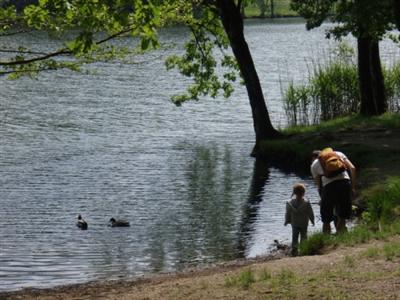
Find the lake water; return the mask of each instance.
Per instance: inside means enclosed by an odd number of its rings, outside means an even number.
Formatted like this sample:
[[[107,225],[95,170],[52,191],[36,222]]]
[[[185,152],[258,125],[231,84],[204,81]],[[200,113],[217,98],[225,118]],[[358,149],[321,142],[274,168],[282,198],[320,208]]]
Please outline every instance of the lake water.
[[[178,52],[187,33],[182,27],[163,31],[162,40],[177,46],[138,57],[139,64],[97,63],[90,66],[91,74],[60,71],[42,74],[37,80],[24,78],[14,82],[1,79],[0,92],[0,291],[15,290],[27,287],[46,287],[105,279],[134,278],[155,273],[177,271],[193,266],[267,254],[274,239],[289,243],[291,228],[283,226],[284,209],[294,183],[302,180],[308,188],[308,198],[314,203],[318,201],[316,190],[309,177],[303,178],[271,168],[249,156],[255,141],[250,110],[244,87],[238,86],[231,100],[207,98],[175,107],[169,100],[170,96],[185,89],[189,81],[175,72],[166,72],[163,63],[166,56]],[[286,125],[281,99],[281,86],[291,80],[300,81],[306,79],[308,63],[325,55],[335,44],[325,40],[323,29],[308,32],[299,20],[280,20],[273,22],[256,20],[246,23],[246,34],[262,83],[273,122],[278,128]],[[130,220],[131,228],[109,228],[107,222],[111,216]],[[52,43],[43,36],[27,36],[25,41],[39,48]],[[89,223],[88,231],[78,230],[74,224],[80,213]],[[390,59],[397,50],[389,46],[384,54]],[[314,204],[314,210],[318,216],[318,206]],[[312,231],[321,228],[319,222]]]

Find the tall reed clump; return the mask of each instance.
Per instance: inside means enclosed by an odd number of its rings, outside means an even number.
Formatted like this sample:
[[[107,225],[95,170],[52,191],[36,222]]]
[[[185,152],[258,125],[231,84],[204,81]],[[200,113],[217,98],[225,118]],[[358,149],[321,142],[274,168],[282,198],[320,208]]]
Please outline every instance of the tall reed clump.
[[[384,68],[383,71],[385,80],[385,84],[388,101],[388,107],[389,111],[394,112],[400,112],[400,63],[396,63],[398,64],[394,64],[391,68]]]
[[[334,52],[332,57],[326,64],[315,63],[310,71],[308,84],[304,85],[296,86],[292,83],[288,86],[283,96],[284,102],[284,109],[288,120],[288,124],[292,126],[317,124],[321,122],[339,117],[348,116],[359,112],[360,100],[360,94],[356,58],[354,50],[342,42]],[[384,67],[385,87],[386,85],[389,107],[389,111],[396,112],[400,112],[400,62],[389,68]]]
[[[386,184],[374,189],[367,198],[367,210],[363,214],[363,220],[369,225],[378,228],[381,232],[384,226],[392,223],[400,217],[400,177],[391,177]]]

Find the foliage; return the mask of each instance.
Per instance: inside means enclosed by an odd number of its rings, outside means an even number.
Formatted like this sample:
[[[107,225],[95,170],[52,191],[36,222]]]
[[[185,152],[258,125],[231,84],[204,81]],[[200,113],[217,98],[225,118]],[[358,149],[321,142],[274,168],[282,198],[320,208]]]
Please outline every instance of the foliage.
[[[229,97],[233,90],[231,82],[236,81],[239,73],[235,59],[227,53],[229,43],[213,3],[206,4],[201,1],[180,1],[176,0],[162,1],[123,0],[119,1],[99,0],[80,0],[70,1],[62,0],[54,1],[42,0],[36,5],[29,5],[18,16],[14,7],[0,8],[0,13],[2,29],[16,33],[16,25],[22,28],[45,31],[53,37],[68,39],[59,49],[55,49],[49,54],[40,55],[29,49],[10,49],[18,54],[8,61],[0,61],[0,74],[11,74],[10,79],[25,75],[34,76],[40,71],[67,68],[78,71],[83,63],[88,63],[98,60],[121,58],[133,52],[129,50],[107,45],[108,41],[127,34],[140,38],[139,46],[142,51],[159,47],[157,32],[160,27],[177,23],[187,25],[191,32],[191,37],[185,46],[185,53],[181,56],[170,57],[166,62],[167,69],[177,68],[183,75],[193,78],[193,83],[184,95],[175,95],[172,100],[178,105],[189,99],[197,99],[202,95],[208,94],[215,98],[222,90],[224,97]],[[66,56],[75,56],[75,60],[59,58]],[[215,53],[215,49],[219,49],[219,53]],[[224,70],[221,75],[220,69]]]
[[[306,125],[314,124],[339,117],[350,115],[358,112],[360,100],[358,83],[357,68],[354,59],[354,51],[345,44],[340,44],[334,53],[334,57],[326,64],[316,64],[313,69],[312,74],[309,75],[309,85],[296,87],[292,84],[290,84],[284,95],[284,108],[290,125],[297,125],[301,124]]]
[[[246,17],[278,17],[297,16],[297,13],[291,9],[290,0],[251,0],[246,2],[244,11]]]
[[[380,1],[368,0],[359,0],[355,1],[347,0],[292,0],[292,6],[298,13],[306,18],[308,29],[320,26],[322,22],[328,18],[333,22],[334,26],[327,30],[327,37],[333,36],[334,38],[339,39],[351,33],[357,40],[358,48],[358,77],[360,88],[360,96],[361,100],[360,109],[360,113],[367,116],[378,115],[387,111],[387,105],[385,89],[380,59],[379,48],[379,42],[385,34],[391,32],[396,26],[397,15],[395,8],[394,0],[384,0]]]
[[[355,60],[354,50],[345,44],[341,43],[334,51],[334,56],[328,63],[315,65],[312,72],[309,76],[309,84],[296,86],[293,83],[289,85],[284,94],[284,109],[290,126],[319,124],[319,122],[356,114],[359,110],[361,100],[360,97],[360,91],[358,82],[357,67]],[[385,85],[387,89],[387,94],[389,105],[389,111],[396,112],[400,112],[400,63],[396,63],[391,68],[384,68]]]
[[[345,0],[292,0],[292,8],[306,18],[308,29],[314,28],[320,26],[322,22],[328,18],[337,25],[326,32],[328,36],[332,35],[336,38],[341,38],[351,33],[356,37],[362,36],[366,33],[378,41],[385,33],[394,29],[395,25],[394,23],[393,4],[392,0],[383,0],[379,1],[371,0],[361,0],[357,1]]]
[[[388,180],[385,184],[376,187],[369,192],[369,195],[367,200],[368,224],[372,225],[377,224],[390,224],[399,217],[400,213],[400,177],[393,177]]]
[[[208,9],[203,7],[196,10],[196,14],[189,14],[181,20],[184,24],[188,26],[191,32],[190,40],[185,45],[185,53],[181,56],[175,55],[168,58],[166,64],[167,69],[177,68],[182,74],[193,79],[194,83],[188,88],[186,94],[176,95],[173,98],[174,103],[179,105],[183,102],[191,99],[198,100],[200,95],[209,95],[214,98],[218,96],[219,91],[222,90],[224,97],[229,97],[233,91],[232,82],[236,81],[238,74],[238,68],[235,59],[226,52],[229,42],[219,20],[214,10]],[[220,50],[220,56],[214,52],[215,48]],[[221,76],[218,72],[218,70],[225,70]],[[220,63],[216,62],[220,57]]]
[[[186,94],[174,96],[173,100],[178,105],[189,99],[197,99],[202,95],[208,94],[215,98],[221,90],[226,98],[234,91],[231,82],[236,80],[240,71],[247,89],[254,125],[256,145],[252,153],[256,156],[259,140],[278,137],[279,133],[272,125],[252,57],[244,36],[243,16],[241,12],[243,2],[232,0],[217,1],[195,0],[188,1],[174,0],[65,0],[50,1],[40,0],[39,4],[26,7],[21,15],[13,20],[15,26],[32,29],[50,31],[54,34],[66,33],[74,35],[64,46],[48,54],[11,49],[18,55],[7,61],[0,61],[0,75],[11,74],[15,77],[24,74],[34,74],[41,71],[64,67],[71,67],[71,62],[56,61],[52,58],[71,54],[77,59],[76,66],[84,62],[91,62],[94,54],[105,43],[123,35],[128,34],[139,38],[141,50],[151,49],[159,46],[157,33],[160,28],[172,24],[184,24],[191,30],[191,38],[185,45],[185,55],[168,58],[166,65],[168,69],[177,68],[184,75],[193,78],[193,84],[189,86]],[[234,58],[225,51],[230,44]],[[224,71],[221,75],[216,66],[222,67]],[[219,49],[221,54],[214,53],[214,49]],[[30,53],[34,57],[26,57]],[[2,13],[4,8],[0,7]]]
[[[87,62],[92,62],[94,58],[98,59],[116,57],[127,50],[118,50],[114,47],[106,45],[108,41],[126,34],[130,34],[140,38],[140,46],[142,50],[158,47],[157,29],[163,22],[161,11],[164,7],[153,5],[151,1],[147,2],[139,1],[77,0],[73,1],[59,0],[55,1],[41,0],[38,4],[26,6],[22,12],[17,14],[14,6],[0,7],[0,18],[4,35],[17,35],[31,30],[47,32],[51,37],[59,38],[66,41],[58,48],[54,48],[48,53],[40,53],[20,47],[16,49],[7,49],[7,53],[17,53],[14,57],[7,56],[6,60],[0,61],[0,75],[10,74],[14,78],[24,75],[35,76],[39,71],[66,68],[79,71],[79,66]],[[71,54],[76,58],[71,60]]]

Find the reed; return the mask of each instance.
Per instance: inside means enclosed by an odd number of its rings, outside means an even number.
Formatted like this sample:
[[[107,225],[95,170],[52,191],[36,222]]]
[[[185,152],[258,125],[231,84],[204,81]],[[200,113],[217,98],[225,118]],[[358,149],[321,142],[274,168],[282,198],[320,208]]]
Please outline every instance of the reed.
[[[288,122],[288,126],[308,125],[319,124],[320,122],[359,113],[360,101],[360,93],[358,81],[358,76],[356,60],[354,50],[345,44],[340,44],[332,56],[327,63],[313,63],[310,71],[308,83],[296,86],[291,82],[283,94],[284,109]],[[388,100],[388,108],[390,112],[400,112],[400,63],[397,63],[389,68],[385,67],[383,69]]]

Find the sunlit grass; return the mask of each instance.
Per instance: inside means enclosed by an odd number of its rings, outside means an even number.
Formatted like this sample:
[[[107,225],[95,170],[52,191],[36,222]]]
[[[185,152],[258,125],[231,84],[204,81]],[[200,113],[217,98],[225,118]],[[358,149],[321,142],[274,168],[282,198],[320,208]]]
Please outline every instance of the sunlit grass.
[[[394,258],[399,257],[400,257],[400,243],[398,242],[396,243],[389,243],[384,246],[383,249],[384,254],[386,259],[392,261]]]
[[[271,279],[272,277],[272,276],[271,272],[266,269],[264,269],[260,272],[259,276],[259,280],[262,281],[266,281]]]
[[[362,253],[362,255],[363,255],[368,258],[373,259],[378,258],[380,254],[380,252],[379,248],[375,247],[371,247],[369,248]]]
[[[233,286],[237,286],[242,288],[243,289],[248,289],[252,284],[256,282],[254,273],[252,269],[248,268],[241,272],[240,275],[227,277],[225,280],[225,285],[229,287]]]
[[[346,255],[344,259],[344,263],[346,267],[351,268],[355,267],[355,260],[352,256]]]

